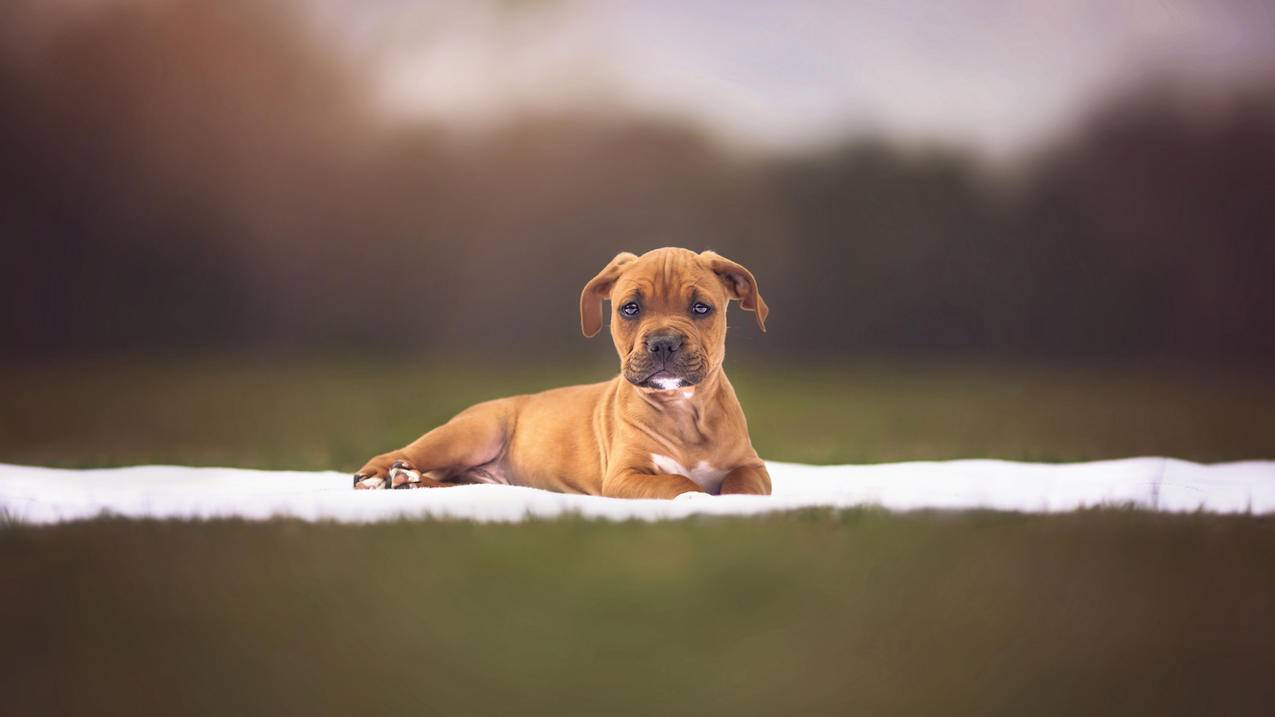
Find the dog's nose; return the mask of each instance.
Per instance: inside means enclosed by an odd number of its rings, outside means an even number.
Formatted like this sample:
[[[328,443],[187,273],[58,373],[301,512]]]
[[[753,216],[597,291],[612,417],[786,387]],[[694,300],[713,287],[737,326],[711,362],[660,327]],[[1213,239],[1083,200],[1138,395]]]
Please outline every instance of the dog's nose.
[[[648,351],[658,356],[661,360],[666,361],[676,352],[679,350],[682,344],[682,337],[674,334],[660,334],[656,335],[648,336],[646,340],[646,346]]]

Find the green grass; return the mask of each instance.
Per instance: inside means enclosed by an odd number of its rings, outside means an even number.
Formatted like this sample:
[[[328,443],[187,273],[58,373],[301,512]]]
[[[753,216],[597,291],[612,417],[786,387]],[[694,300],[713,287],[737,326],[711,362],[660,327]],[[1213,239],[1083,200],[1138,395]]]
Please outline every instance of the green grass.
[[[359,527],[300,523],[183,523],[107,521],[54,528],[9,527],[0,531],[0,620],[8,662],[0,673],[8,714],[665,714],[1269,714],[1275,687],[1275,519],[1249,517],[1171,516],[1107,510],[1047,517],[984,513],[895,515],[861,510],[653,524],[602,524],[576,520],[518,525],[412,522]]]
[[[1113,509],[1061,515],[891,513],[854,510],[643,524],[569,520],[511,525],[419,521],[372,525],[101,520],[55,527],[18,526],[0,516],[0,684],[7,714],[872,714],[1268,714],[1275,698],[1275,517],[1160,515]],[[406,442],[468,404],[490,397],[607,377],[610,363],[494,365],[484,361],[242,359],[219,357],[11,364],[0,370],[0,462],[77,466],[165,463],[352,470],[372,453]],[[1185,372],[1134,365],[1063,366],[865,361],[842,365],[732,364],[731,372],[763,457],[814,463],[974,457],[1064,461],[1159,453],[1204,461],[1273,457],[1275,384],[1260,375]]]
[[[354,470],[375,453],[403,445],[472,403],[500,396],[608,378],[615,370],[605,352],[596,352],[595,361],[564,364],[557,360],[499,366],[482,360],[308,360],[235,357],[122,359],[2,366],[0,374],[0,461],[72,467],[151,463]],[[754,443],[765,459],[827,463],[987,457],[1055,461],[1161,454],[1202,461],[1275,457],[1275,379],[1222,371],[1195,373],[1137,365],[1021,365],[968,362],[926,363],[878,360],[839,364],[733,363],[728,368],[749,418]]]

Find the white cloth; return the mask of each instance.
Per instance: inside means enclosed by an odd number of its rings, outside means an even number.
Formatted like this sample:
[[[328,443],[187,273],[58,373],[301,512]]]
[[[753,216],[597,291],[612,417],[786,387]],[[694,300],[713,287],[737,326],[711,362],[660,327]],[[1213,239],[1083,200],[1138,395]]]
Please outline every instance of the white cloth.
[[[82,470],[68,470],[0,464],[0,516],[24,523],[52,523],[111,515],[135,518],[224,518],[268,519],[275,516],[358,523],[411,518],[455,518],[482,521],[516,521],[573,514],[602,519],[675,519],[697,514],[744,515],[812,507],[844,508],[871,504],[898,511],[922,509],[987,509],[1032,512],[1055,512],[1100,505],[1132,505],[1146,510],[1275,513],[1275,460],[1203,465],[1172,459],[1151,457],[1074,464],[1042,464],[985,460],[822,466],[769,462],[773,496],[706,496],[687,501],[631,500],[559,494],[522,487],[478,485],[439,489],[354,491],[348,474],[333,472],[305,472],[159,466]]]

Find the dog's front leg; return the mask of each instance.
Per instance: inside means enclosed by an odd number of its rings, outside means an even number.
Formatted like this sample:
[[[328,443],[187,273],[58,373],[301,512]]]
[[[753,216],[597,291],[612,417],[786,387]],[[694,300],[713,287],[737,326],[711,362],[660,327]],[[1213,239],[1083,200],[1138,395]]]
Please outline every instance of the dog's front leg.
[[[729,472],[723,479],[720,491],[721,495],[734,494],[771,495],[771,481],[768,473],[764,465],[747,465],[738,467]]]
[[[354,489],[441,487],[454,484],[432,479],[424,473],[435,471],[454,474],[493,461],[502,450],[507,423],[508,409],[505,401],[493,401],[472,407],[403,448],[373,457],[354,476]]]
[[[631,468],[619,470],[605,477],[602,485],[603,495],[607,497],[671,499],[681,494],[689,492],[703,492],[702,488],[687,477],[674,474],[654,473]]]

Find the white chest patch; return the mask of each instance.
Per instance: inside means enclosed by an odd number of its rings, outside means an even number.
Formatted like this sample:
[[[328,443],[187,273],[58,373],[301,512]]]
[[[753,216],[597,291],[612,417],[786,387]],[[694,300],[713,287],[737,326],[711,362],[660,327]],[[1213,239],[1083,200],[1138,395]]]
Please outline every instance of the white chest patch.
[[[667,456],[651,453],[651,459],[656,470],[663,473],[681,475],[690,479],[700,486],[704,491],[713,494],[719,494],[721,483],[728,471],[723,469],[715,468],[705,461],[701,461],[693,468],[689,469],[674,459]]]

